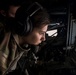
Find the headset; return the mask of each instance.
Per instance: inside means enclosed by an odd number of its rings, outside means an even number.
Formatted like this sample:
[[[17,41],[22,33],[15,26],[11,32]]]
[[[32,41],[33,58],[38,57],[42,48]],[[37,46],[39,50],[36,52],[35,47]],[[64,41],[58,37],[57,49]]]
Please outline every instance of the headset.
[[[27,35],[31,32],[32,32],[33,28],[33,25],[30,18],[38,11],[41,10],[43,10],[43,7],[37,2],[35,2],[27,8],[25,7],[27,6],[22,6],[19,8],[18,9],[15,15],[16,23],[14,27],[15,30],[17,34],[22,36]]]

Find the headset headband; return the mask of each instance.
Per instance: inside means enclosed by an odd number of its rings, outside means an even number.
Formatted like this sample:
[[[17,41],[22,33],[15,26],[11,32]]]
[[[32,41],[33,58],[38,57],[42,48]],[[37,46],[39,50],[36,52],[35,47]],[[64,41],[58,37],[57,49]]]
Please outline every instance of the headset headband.
[[[28,15],[30,16],[30,17],[34,15],[38,10],[43,9],[43,7],[37,2],[34,3],[28,8],[26,12],[28,13],[32,13]]]

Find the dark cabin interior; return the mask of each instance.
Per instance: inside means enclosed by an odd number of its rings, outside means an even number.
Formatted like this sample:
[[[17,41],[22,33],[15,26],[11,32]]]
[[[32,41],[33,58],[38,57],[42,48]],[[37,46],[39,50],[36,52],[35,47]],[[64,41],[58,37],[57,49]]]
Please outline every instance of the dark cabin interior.
[[[32,55],[29,54],[29,59],[25,58],[28,60],[24,61],[25,57],[22,57],[20,60],[20,65],[24,66],[23,67],[23,69],[21,69],[15,70],[15,73],[23,70],[24,72],[24,68],[27,67],[28,67],[28,72],[29,70],[30,75],[76,75],[76,0],[31,0],[34,2],[36,1],[40,3],[43,7],[47,9],[47,10],[50,15],[51,24],[49,25],[48,30],[46,33],[46,41],[42,43],[42,44],[38,46],[39,51],[37,52],[35,52],[35,54],[38,58],[39,63],[37,64],[35,64],[33,58],[32,60]],[[47,33],[52,31],[56,31],[54,32],[50,35],[51,34]],[[27,63],[27,66],[23,65],[23,61],[26,65]],[[29,62],[28,61],[31,57],[31,62]],[[20,75],[25,75],[22,71],[22,74]],[[30,63],[33,65],[28,66]],[[33,49],[36,49],[34,46]],[[13,72],[12,75],[14,75]],[[11,75],[11,73],[9,74]]]

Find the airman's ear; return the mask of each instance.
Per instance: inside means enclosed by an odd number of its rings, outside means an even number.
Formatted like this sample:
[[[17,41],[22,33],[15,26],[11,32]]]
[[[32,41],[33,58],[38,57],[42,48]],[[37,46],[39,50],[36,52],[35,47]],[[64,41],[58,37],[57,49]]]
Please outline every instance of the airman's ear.
[[[6,16],[6,12],[4,10],[0,10],[0,13],[4,16]]]

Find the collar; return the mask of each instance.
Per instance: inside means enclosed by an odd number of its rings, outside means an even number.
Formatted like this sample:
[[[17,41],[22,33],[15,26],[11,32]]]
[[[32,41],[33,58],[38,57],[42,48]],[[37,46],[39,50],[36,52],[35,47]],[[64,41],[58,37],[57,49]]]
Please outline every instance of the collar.
[[[13,37],[17,45],[21,51],[29,51],[30,49],[29,45],[27,44],[25,44],[21,46],[19,44],[19,37],[16,33],[14,36],[13,34]]]

